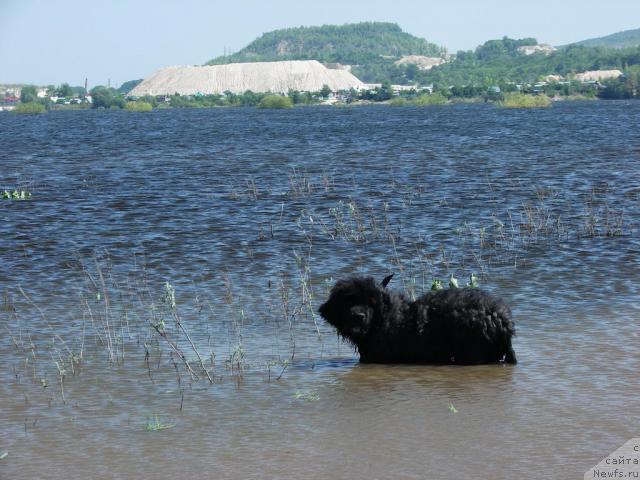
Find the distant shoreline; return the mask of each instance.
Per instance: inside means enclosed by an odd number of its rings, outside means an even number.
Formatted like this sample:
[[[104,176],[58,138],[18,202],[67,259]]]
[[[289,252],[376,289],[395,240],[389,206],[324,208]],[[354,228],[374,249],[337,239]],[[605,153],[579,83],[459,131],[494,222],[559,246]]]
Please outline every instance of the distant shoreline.
[[[513,108],[518,109],[547,108],[556,103],[575,102],[575,103],[588,102],[608,103],[612,101],[595,97],[572,96],[549,99],[549,105],[526,106],[509,106],[501,105],[501,101],[486,100],[482,97],[460,98],[451,99],[446,102],[432,105],[419,105],[408,102],[395,103],[391,100],[376,102],[377,101],[361,100],[347,103],[345,102],[305,104],[294,105],[286,110],[298,110],[308,108],[338,109],[351,108],[358,108],[370,106],[389,107],[395,109],[412,108],[416,109],[438,107],[449,107],[463,105],[491,105],[497,108]],[[54,105],[49,110],[39,114],[46,113],[77,111],[115,112],[140,113],[150,113],[154,111],[183,110],[204,110],[239,109],[273,110],[271,108],[262,108],[252,105],[248,106],[238,105],[194,106],[182,106],[160,105],[148,111],[137,111],[114,107],[108,108],[93,108],[89,105]],[[0,108],[0,115],[2,112],[20,114],[12,110]],[[19,115],[38,115],[38,114],[26,112]]]

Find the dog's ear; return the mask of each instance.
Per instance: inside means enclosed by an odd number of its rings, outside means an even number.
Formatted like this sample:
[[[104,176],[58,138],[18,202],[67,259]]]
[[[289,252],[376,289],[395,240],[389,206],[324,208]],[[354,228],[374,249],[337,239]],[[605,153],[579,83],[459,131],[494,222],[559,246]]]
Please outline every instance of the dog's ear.
[[[381,284],[382,288],[386,288],[389,283],[393,277],[395,275],[393,274],[387,276],[381,281],[380,286]]]

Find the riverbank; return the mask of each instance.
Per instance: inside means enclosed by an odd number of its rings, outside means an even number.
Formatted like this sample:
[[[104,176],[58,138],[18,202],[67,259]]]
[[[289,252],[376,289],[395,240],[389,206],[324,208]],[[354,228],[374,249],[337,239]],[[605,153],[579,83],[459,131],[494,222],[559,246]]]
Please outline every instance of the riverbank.
[[[588,101],[605,103],[611,101],[592,96],[578,95],[548,97],[544,95],[516,95],[512,100],[504,101],[510,96],[504,96],[499,99],[492,99],[480,96],[470,97],[454,97],[448,98],[441,95],[424,95],[416,97],[406,97],[400,96],[380,101],[371,100],[333,101],[317,101],[305,103],[294,103],[286,96],[269,95],[261,98],[261,102],[248,104],[239,103],[227,104],[220,104],[186,99],[176,104],[165,101],[161,102],[146,100],[131,100],[125,103],[123,109],[115,105],[106,109],[118,111],[125,110],[134,113],[147,113],[155,110],[178,109],[214,109],[258,107],[264,109],[279,109],[321,107],[325,108],[330,107],[341,108],[377,105],[399,107],[417,107],[446,106],[470,104],[491,104],[499,107],[516,108],[533,108],[548,107],[557,102],[577,102]],[[31,109],[24,110],[13,110],[14,113],[43,113],[47,111],[65,111],[88,110],[93,109],[89,103],[78,105],[52,105],[48,110],[40,109],[36,112]],[[101,111],[106,107],[99,107]]]

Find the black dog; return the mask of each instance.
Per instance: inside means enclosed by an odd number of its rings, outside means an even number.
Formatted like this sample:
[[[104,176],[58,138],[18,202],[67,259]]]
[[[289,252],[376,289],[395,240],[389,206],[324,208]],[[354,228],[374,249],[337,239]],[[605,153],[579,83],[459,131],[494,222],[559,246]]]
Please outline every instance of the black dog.
[[[515,330],[509,307],[499,299],[477,288],[453,288],[428,292],[413,302],[400,295],[386,290],[386,286],[390,280],[391,275],[378,284],[371,277],[355,278],[337,282],[331,291],[329,299],[318,309],[321,316],[337,329],[338,333],[354,345],[360,353],[360,361],[366,363],[478,364],[501,362],[516,364],[517,360],[511,344]]]

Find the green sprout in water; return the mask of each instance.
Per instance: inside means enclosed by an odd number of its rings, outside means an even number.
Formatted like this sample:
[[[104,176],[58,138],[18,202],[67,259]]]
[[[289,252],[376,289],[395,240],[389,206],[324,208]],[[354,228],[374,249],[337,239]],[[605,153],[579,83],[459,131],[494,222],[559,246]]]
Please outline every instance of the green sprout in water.
[[[8,451],[4,450],[2,451],[0,451],[0,460],[3,460],[8,457],[9,453]]]
[[[159,419],[157,415],[155,415],[154,418],[148,418],[145,427],[145,431],[153,432],[168,429],[175,427],[175,424],[164,423]]]
[[[15,190],[11,192],[6,190],[4,190],[1,195],[2,199],[15,200],[27,200],[31,198],[32,194],[28,192],[21,190],[22,191]]]
[[[175,289],[167,280],[165,283],[165,290],[164,301],[167,306],[172,310],[176,310],[176,304]]]
[[[448,408],[450,412],[454,413],[454,414],[458,413],[458,411],[452,403],[450,403]]]
[[[476,275],[472,273],[470,276],[470,281],[466,286],[470,288],[478,288],[479,285],[478,280]],[[440,290],[444,288],[442,282],[437,279],[433,279],[431,286],[431,290],[434,291]],[[448,288],[459,288],[459,283],[457,277],[456,279],[452,273],[449,280]]]
[[[154,325],[155,329],[159,332],[157,333],[164,334],[165,332],[165,323],[163,319],[161,319],[158,323]]]

